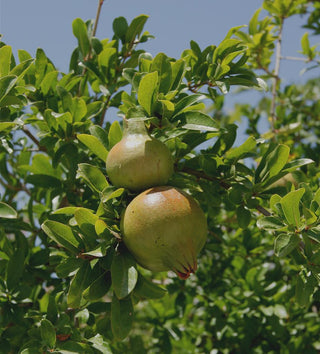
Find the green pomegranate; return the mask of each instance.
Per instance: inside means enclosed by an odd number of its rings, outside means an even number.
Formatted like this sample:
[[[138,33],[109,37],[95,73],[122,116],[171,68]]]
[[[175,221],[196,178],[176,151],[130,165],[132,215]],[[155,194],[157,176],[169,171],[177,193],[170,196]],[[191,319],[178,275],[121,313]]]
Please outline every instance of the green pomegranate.
[[[107,173],[113,185],[117,187],[123,187],[133,191],[139,191],[153,186],[166,184],[173,173],[173,160],[169,149],[160,141],[150,136],[147,131],[143,120],[130,118],[126,122],[126,126],[122,140],[112,147],[107,157],[106,164]]]
[[[175,187],[167,186],[162,186],[149,189],[143,192],[133,199],[126,209],[122,217],[121,224],[121,229],[124,243],[135,258],[138,263],[145,268],[155,272],[173,270],[181,279],[187,279],[197,268],[197,262],[196,257],[204,245],[207,237],[207,223],[204,213],[196,201],[189,195]]]

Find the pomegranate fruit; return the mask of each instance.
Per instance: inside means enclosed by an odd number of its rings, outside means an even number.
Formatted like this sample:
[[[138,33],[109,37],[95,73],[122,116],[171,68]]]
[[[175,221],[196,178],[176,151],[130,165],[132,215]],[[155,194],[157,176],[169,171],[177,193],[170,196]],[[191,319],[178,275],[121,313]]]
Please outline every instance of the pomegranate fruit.
[[[122,217],[121,224],[121,229],[124,243],[140,265],[152,271],[162,271],[173,270],[181,279],[187,279],[197,268],[197,262],[196,257],[204,245],[207,237],[207,223],[204,213],[194,198],[177,188],[169,186],[161,186],[149,189],[136,196],[127,207]]]
[[[133,191],[139,191],[153,186],[166,184],[173,172],[173,160],[169,149],[160,141],[150,136],[147,131],[143,120],[130,118],[126,122],[123,138],[110,150],[106,160],[106,165],[107,173],[111,181],[114,186],[127,188]]]

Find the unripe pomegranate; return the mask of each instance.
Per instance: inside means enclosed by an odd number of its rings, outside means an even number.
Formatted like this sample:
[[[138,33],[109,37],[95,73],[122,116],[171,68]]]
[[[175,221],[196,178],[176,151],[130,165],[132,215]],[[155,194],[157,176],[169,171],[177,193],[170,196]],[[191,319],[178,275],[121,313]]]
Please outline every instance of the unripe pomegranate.
[[[143,120],[130,118],[126,121],[127,125],[124,132],[122,140],[112,147],[107,157],[106,164],[107,173],[113,185],[117,187],[123,187],[135,191],[142,190],[153,186],[166,184],[173,172],[173,160],[169,149],[160,141],[150,136],[147,131]]]
[[[207,225],[204,213],[196,201],[189,195],[175,187],[167,186],[153,187],[143,192],[133,199],[126,209],[122,217],[121,224],[121,229],[124,243],[140,265],[152,271],[162,271],[173,270],[181,279],[187,279],[197,268],[197,262],[196,257],[204,245],[207,237]]]

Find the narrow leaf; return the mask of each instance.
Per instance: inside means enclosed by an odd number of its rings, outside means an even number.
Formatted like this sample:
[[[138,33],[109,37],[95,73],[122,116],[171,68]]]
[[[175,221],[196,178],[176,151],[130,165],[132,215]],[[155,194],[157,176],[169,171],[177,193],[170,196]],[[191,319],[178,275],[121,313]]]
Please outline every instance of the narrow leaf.
[[[54,327],[50,321],[46,319],[44,319],[41,321],[40,328],[41,338],[45,345],[50,347],[53,348],[56,342],[56,333]]]
[[[133,307],[131,298],[129,295],[127,298],[120,300],[115,296],[113,296],[111,307],[111,324],[113,335],[117,338],[121,340],[127,337],[131,329],[133,320]]]
[[[59,222],[54,221],[50,220],[46,220],[41,226],[44,232],[53,240],[57,243],[74,253],[78,253],[83,247],[82,242],[73,234],[72,229],[68,226]]]
[[[304,187],[300,189],[296,190],[289,193],[281,199],[280,203],[282,207],[284,213],[287,220],[288,224],[293,225],[297,228],[299,228],[300,224],[300,212],[299,207],[300,201],[305,191]]]
[[[121,127],[118,121],[115,121],[111,124],[108,135],[109,146],[109,150],[111,150],[112,147],[121,140],[122,136],[122,132]]]
[[[108,183],[106,179],[106,178],[98,167],[86,163],[82,163],[78,165],[77,175],[76,178],[83,178],[92,190],[96,192],[100,192],[107,187],[108,187]]]
[[[91,277],[91,269],[90,264],[89,262],[85,262],[79,269],[74,277],[71,281],[67,299],[68,306],[72,308],[79,308],[81,303],[83,292],[86,289],[90,283]]]
[[[111,272],[112,276],[113,286],[116,296],[120,299],[127,297],[131,293],[135,286],[137,281],[138,275],[136,268],[135,262],[129,253],[125,253],[120,253],[116,254],[113,260],[111,268]]]
[[[0,202],[0,218],[14,219],[18,217],[18,215],[16,211],[9,205],[3,202]]]
[[[23,249],[19,248],[20,249],[17,249],[8,262],[6,272],[6,281],[8,289],[11,290],[18,286],[19,285],[19,281],[23,273],[24,269],[24,264],[25,258]]]
[[[154,59],[153,59],[150,70],[152,72],[156,71],[158,72],[159,92],[166,94],[169,90],[171,86],[172,72],[171,65],[168,57],[163,53],[158,53]]]
[[[0,59],[1,57],[0,64],[0,77],[2,77],[8,74],[10,70],[11,58],[12,54],[12,50],[11,46],[5,45],[0,48]]]
[[[148,16],[146,15],[140,15],[133,19],[128,28],[126,32],[125,41],[128,43],[132,43],[135,39],[136,37],[140,35],[146,22],[148,18]]]
[[[157,92],[158,82],[158,72],[155,71],[146,75],[141,79],[138,90],[138,101],[150,116],[152,112],[152,106],[156,99],[155,97]]]
[[[286,234],[282,233],[276,238],[274,246],[275,254],[280,257],[284,257],[291,253],[297,246],[299,243],[300,239],[298,235],[294,234]]]
[[[78,40],[79,46],[83,56],[85,56],[89,53],[90,49],[90,42],[88,36],[87,29],[86,25],[82,19],[78,18],[73,21],[72,25],[73,33]]]
[[[102,144],[98,138],[92,135],[86,134],[78,134],[77,137],[79,141],[80,141],[89,148],[91,152],[98,156],[103,162],[105,162],[108,154],[108,152],[104,145]]]
[[[165,295],[167,294],[167,290],[163,288],[148,280],[139,273],[138,280],[136,285],[134,289],[134,294],[141,298],[142,299],[157,299],[161,298]]]

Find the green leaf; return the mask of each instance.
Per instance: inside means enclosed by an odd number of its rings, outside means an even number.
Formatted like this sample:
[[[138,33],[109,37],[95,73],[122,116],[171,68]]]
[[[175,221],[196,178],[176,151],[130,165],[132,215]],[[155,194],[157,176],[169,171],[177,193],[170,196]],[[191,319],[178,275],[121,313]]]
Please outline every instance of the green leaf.
[[[83,245],[80,239],[75,237],[70,227],[62,223],[50,220],[48,220],[43,223],[41,227],[46,234],[53,240],[57,243],[74,253],[79,253],[83,249]]]
[[[11,46],[5,45],[4,46],[0,48],[0,59],[1,57],[0,66],[0,77],[6,76],[9,73],[10,69],[12,53],[12,49]]]
[[[257,226],[260,228],[271,231],[281,229],[286,226],[284,225],[281,220],[275,217],[271,216],[268,217],[264,217],[258,220],[257,222]]]
[[[307,56],[309,56],[310,50],[310,48],[309,35],[307,31],[302,37],[301,40],[302,53]]]
[[[171,101],[167,100],[158,100],[158,101],[161,105],[161,114],[162,118],[166,118],[168,119],[172,116],[174,109],[174,105]]]
[[[92,153],[93,153],[99,157],[103,162],[105,162],[108,154],[108,152],[104,145],[102,144],[98,138],[92,135],[86,134],[78,134],[77,137],[79,141],[80,141],[90,149]]]
[[[94,301],[98,300],[104,296],[109,290],[111,286],[111,279],[110,272],[105,272],[102,274],[90,284],[90,286],[83,292],[83,296],[86,300],[90,301]]]
[[[6,274],[6,279],[7,287],[10,291],[11,290],[15,288],[19,285],[19,281],[22,276],[24,269],[25,256],[22,248],[18,248],[10,258],[7,265]]]
[[[121,127],[118,121],[115,121],[111,124],[108,135],[109,146],[109,150],[111,150],[112,147],[122,139],[122,132]]]
[[[237,212],[237,219],[239,226],[243,229],[247,228],[251,220],[251,212],[247,209],[242,206],[239,206],[237,209],[236,214]]]
[[[290,153],[290,149],[288,146],[284,145],[279,145],[276,149],[274,154],[270,154],[270,159],[268,160],[269,176],[270,177],[277,175],[282,169],[285,165],[288,159]]]
[[[295,234],[287,233],[286,234],[282,233],[276,238],[274,246],[275,254],[280,257],[284,257],[291,253],[297,246],[299,244],[300,240],[299,236]]]
[[[304,158],[300,159],[294,160],[286,164],[283,170],[283,172],[289,173],[287,172],[293,172],[299,168],[308,164],[314,163],[314,161],[310,159]]]
[[[127,20],[123,17],[117,17],[119,18],[115,18],[113,22],[113,30],[115,34],[122,42],[123,43],[125,43],[126,35],[128,29],[128,25]]]
[[[74,272],[81,267],[81,266],[84,262],[82,259],[78,258],[69,257],[57,265],[56,270],[58,277],[63,278],[70,276],[70,274]]]
[[[256,145],[256,141],[254,137],[249,137],[243,144],[238,147],[234,148],[230,150],[226,153],[226,157],[227,159],[236,161],[244,157],[253,150],[255,149]]]
[[[50,347],[51,348],[55,346],[56,342],[56,333],[54,327],[50,321],[46,319],[44,319],[41,321],[40,328],[41,338],[45,345]]]
[[[82,53],[84,57],[89,53],[90,49],[90,42],[88,36],[87,29],[86,25],[82,19],[78,18],[73,21],[72,25],[73,33],[78,40],[79,45],[81,52]]]
[[[106,203],[109,200],[120,197],[123,194],[125,190],[126,189],[122,188],[115,189],[115,187],[110,186],[103,190],[101,198],[102,202]]]
[[[8,130],[9,131],[11,131],[13,127],[17,126],[16,125],[16,123],[12,122],[0,122],[0,132]]]
[[[109,145],[108,140],[108,135],[105,129],[104,129],[98,125],[92,125],[89,129],[91,135],[95,136],[104,146],[107,150]]]
[[[167,290],[163,288],[148,280],[139,273],[137,283],[134,289],[134,294],[141,298],[142,299],[157,299],[161,298],[167,294]]]
[[[150,72],[158,71],[158,74],[159,92],[166,94],[169,90],[171,86],[172,75],[172,71],[170,62],[168,57],[163,53],[158,53],[154,59],[153,60],[151,65]]]
[[[213,119],[213,118],[199,111],[188,111],[183,113],[182,113],[177,116],[175,116],[175,120],[179,120],[181,121],[180,126],[185,129],[192,130],[203,131],[218,132],[219,128],[217,124]]]
[[[289,225],[294,225],[297,229],[301,226],[300,215],[299,205],[302,197],[305,192],[305,188],[300,188],[300,189],[293,191],[292,191],[285,196],[281,199],[280,203],[282,207],[284,214]]]
[[[133,43],[136,37],[140,35],[146,22],[148,18],[148,16],[146,15],[140,15],[136,17],[135,17],[130,24],[126,32],[126,34],[125,39],[126,43]]]
[[[9,205],[3,202],[0,202],[0,218],[13,219],[17,218],[18,216],[17,212]]]
[[[81,266],[72,280],[70,284],[70,288],[69,289],[67,299],[68,306],[72,308],[79,308],[80,306],[83,294],[83,291],[87,288],[90,283],[91,279],[91,269],[90,264],[89,262],[85,262]]]
[[[74,216],[77,223],[80,229],[84,234],[84,241],[88,246],[90,249],[96,246],[97,242],[96,240],[97,236],[95,230],[95,224],[99,217],[94,214],[89,210],[84,208],[78,208],[75,212]]]
[[[78,97],[74,97],[72,100],[72,104],[70,108],[70,111],[73,117],[73,122],[79,122],[84,120],[82,119],[86,116],[87,112],[87,106],[84,100]]]
[[[313,276],[312,274],[311,274],[306,277],[302,277],[301,274],[297,279],[295,293],[295,297],[299,305],[303,307],[308,306],[310,303],[311,296],[315,290],[316,285],[317,287],[317,282]]]
[[[172,70],[171,79],[172,83],[170,89],[171,90],[173,91],[179,89],[180,86],[182,81],[185,74],[185,70],[186,64],[184,60],[182,59],[180,59],[173,63],[171,63],[171,72]]]
[[[1,77],[0,80],[0,103],[4,98],[8,93],[9,93],[16,83],[17,79],[17,77],[13,75],[6,75],[8,76]]]
[[[203,101],[206,97],[202,94],[191,94],[193,95],[189,95],[183,98],[175,105],[175,109],[173,114],[173,118],[175,118],[178,114],[182,113],[184,109],[191,106],[200,101]]]
[[[252,17],[249,22],[249,26],[248,31],[249,29],[249,34],[252,35],[256,34],[258,30],[258,26],[259,20],[258,22],[260,11],[261,13],[261,8],[257,10]]]
[[[126,338],[130,331],[132,326],[133,318],[133,307],[131,298],[129,295],[127,298],[120,300],[114,295],[112,299],[111,310],[111,322],[112,332],[115,337],[120,340]]]
[[[95,335],[95,336],[88,339],[88,341],[92,343],[92,347],[100,351],[101,353],[106,354],[112,354],[112,351],[108,342],[106,341],[102,335],[98,334]]]
[[[44,174],[34,174],[27,176],[26,181],[26,182],[35,185],[36,187],[49,188],[61,188],[62,184],[60,180],[58,178]]]
[[[109,185],[106,179],[106,178],[98,167],[86,163],[82,163],[78,165],[77,175],[76,178],[83,178],[92,190],[96,192],[100,192],[105,189]]]
[[[134,260],[129,253],[125,252],[126,253],[119,253],[114,256],[113,261],[111,267],[111,272],[114,292],[119,299],[122,299],[126,297],[131,293],[135,286],[138,278],[138,273],[136,269],[136,265]]]
[[[144,108],[149,115],[152,115],[152,108],[153,104],[156,100],[156,95],[158,91],[158,72],[156,71],[146,75],[141,79],[138,90],[138,101],[140,105]]]
[[[289,156],[290,150],[289,146],[283,145],[279,145],[275,146],[271,144],[268,150],[263,157],[256,171],[255,178],[255,183],[259,183],[262,182],[266,183],[272,177],[277,175],[283,169],[287,162]]]
[[[52,71],[48,73],[47,73],[43,79],[40,86],[41,90],[44,95],[47,95],[50,89],[55,89],[57,82],[58,71]]]
[[[19,80],[20,79],[24,77],[24,76],[28,71],[30,66],[34,63],[34,59],[27,59],[14,67],[10,72],[10,73],[8,74],[17,76]]]

